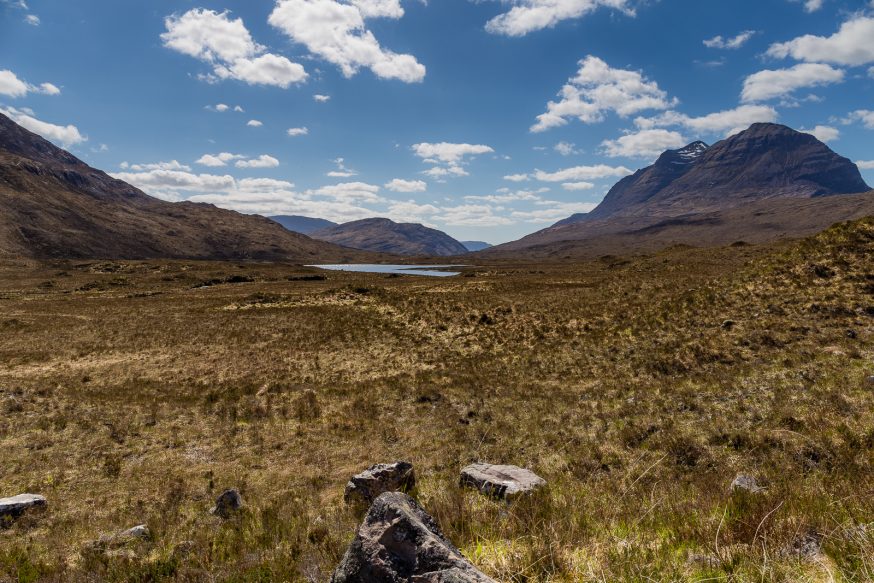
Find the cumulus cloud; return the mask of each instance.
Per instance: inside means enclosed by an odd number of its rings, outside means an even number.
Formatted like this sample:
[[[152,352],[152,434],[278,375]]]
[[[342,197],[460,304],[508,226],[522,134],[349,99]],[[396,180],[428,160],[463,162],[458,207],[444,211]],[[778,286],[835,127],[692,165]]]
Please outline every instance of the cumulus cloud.
[[[274,168],[279,166],[279,160],[274,157],[264,154],[263,154],[256,158],[235,161],[235,166],[238,168]]]
[[[332,98],[328,95],[320,94],[315,94],[313,97],[314,100],[318,102],[323,103],[327,102]]]
[[[763,101],[779,97],[786,97],[797,89],[828,85],[842,82],[844,78],[844,71],[834,68],[829,65],[820,63],[802,63],[786,69],[760,71],[749,76],[745,79],[741,95],[742,101],[747,102]]]
[[[315,195],[328,197],[345,202],[361,202],[374,203],[385,202],[384,198],[378,195],[381,187],[362,182],[347,182],[332,185],[324,186],[320,188],[306,191],[308,195]]]
[[[518,174],[514,174],[508,175],[503,176],[503,179],[508,181],[515,182],[521,182],[526,181],[530,179],[529,175],[525,173]]]
[[[828,63],[847,66],[858,66],[874,62],[874,16],[858,14],[842,24],[837,32],[827,37],[808,34],[783,43],[771,44],[766,55],[776,58],[792,57],[797,60],[815,63]]]
[[[30,25],[35,26],[39,26],[41,22],[40,18],[37,15],[33,14],[29,14],[25,16],[25,22]]]
[[[697,134],[710,134],[731,135],[748,128],[751,124],[761,122],[769,123],[777,121],[778,116],[777,112],[772,106],[756,105],[743,105],[732,109],[715,112],[697,117],[693,117],[674,111],[665,112],[657,116],[649,118],[639,117],[634,120],[635,125],[641,129],[650,129],[658,127],[665,127],[680,126],[693,131]]]
[[[615,177],[620,178],[632,174],[631,170],[623,166],[618,166],[614,167],[609,165],[599,164],[600,165],[583,166],[579,166],[563,169],[552,173],[539,170],[534,171],[534,176],[537,180],[547,182],[573,182],[595,180],[610,177]]]
[[[398,222],[405,222],[422,223],[428,225],[430,218],[435,214],[440,212],[439,208],[431,204],[421,204],[411,200],[393,202],[389,205],[387,215],[390,218]]]
[[[11,107],[0,107],[0,113],[4,114],[21,126],[43,137],[64,147],[69,147],[87,141],[87,137],[83,136],[75,125],[70,125],[62,126],[43,121],[35,117],[32,112],[19,110]]]
[[[247,126],[250,127],[262,127],[263,123],[262,122],[258,120],[252,119],[247,122]]]
[[[288,136],[295,137],[308,135],[309,131],[307,127],[297,127],[293,128],[289,128],[286,132]]]
[[[804,10],[808,13],[812,13],[817,11],[822,8],[823,4],[824,4],[824,0],[804,0]]]
[[[485,29],[492,33],[510,36],[523,36],[529,33],[551,27],[565,20],[576,19],[583,17],[601,7],[612,8],[631,16],[635,15],[630,0],[504,0],[504,3],[511,4],[512,8],[508,11],[488,21]]]
[[[564,183],[561,185],[563,189],[571,191],[575,191],[588,190],[594,188],[595,184],[591,182],[581,181],[579,182],[574,182]]]
[[[225,152],[214,155],[206,154],[197,160],[196,163],[204,166],[213,167],[219,167],[226,166],[227,162],[245,158],[245,156]]]
[[[740,48],[756,34],[756,31],[750,30],[746,30],[731,38],[724,38],[721,36],[716,36],[712,38],[704,40],[703,43],[707,48],[727,49],[731,50]]]
[[[333,160],[333,162],[336,166],[335,170],[330,171],[326,174],[328,177],[339,178],[347,178],[355,176],[359,173],[345,165],[345,158],[339,157]]]
[[[563,156],[567,156],[580,153],[575,147],[575,144],[562,141],[554,145],[554,150],[558,153]]]
[[[120,167],[124,170],[130,170],[136,172],[146,172],[154,170],[169,170],[190,171],[191,169],[188,165],[184,165],[176,160],[172,160],[168,162],[163,162],[140,164],[130,164],[127,162],[121,162]]]
[[[843,123],[848,124],[856,122],[860,122],[868,129],[874,129],[874,110],[867,110],[861,109],[850,113],[843,121]]]
[[[874,169],[874,160],[865,161],[859,160],[860,161],[856,161],[856,165],[861,169],[867,170],[871,170]]]
[[[482,201],[499,204],[504,203],[524,201],[540,201],[544,199],[539,195],[544,192],[548,192],[550,188],[543,188],[536,191],[526,190],[510,191],[506,189],[500,189],[497,194],[490,195],[470,196],[464,196],[465,200],[470,201]]]
[[[19,78],[15,73],[10,70],[5,69],[0,71],[0,95],[3,95],[14,98],[23,97],[29,93],[39,93],[47,95],[57,95],[61,93],[60,89],[52,83],[45,82],[38,85],[31,84]]]
[[[580,67],[576,75],[565,84],[559,93],[560,100],[547,103],[547,111],[537,117],[537,122],[530,128],[532,132],[539,132],[566,124],[569,118],[576,118],[585,123],[595,123],[603,121],[607,113],[612,112],[624,117],[646,110],[665,110],[677,104],[676,99],[671,99],[655,82],[648,79],[637,71],[612,68],[600,58],[589,55],[579,62]]]
[[[467,163],[469,157],[474,157],[478,155],[495,152],[490,146],[479,144],[457,143],[428,143],[424,142],[415,144],[411,147],[414,153],[426,163],[435,165],[422,173],[434,178],[442,178],[452,176],[467,176],[468,172],[463,168],[463,164]]]
[[[212,68],[212,72],[202,78],[212,82],[224,79],[234,79],[253,85],[268,85],[286,88],[292,84],[304,82],[308,76],[303,66],[292,62],[285,57],[266,52],[266,48],[256,43],[241,18],[231,19],[226,11],[221,13],[206,9],[197,8],[188,11],[182,15],[172,15],[165,18],[166,31],[160,35],[165,47],[208,63]]]
[[[811,134],[821,141],[825,143],[836,140],[840,137],[840,131],[836,128],[830,126],[818,125],[809,130],[800,130],[806,133]]]
[[[487,204],[464,204],[451,207],[444,207],[440,209],[440,214],[434,216],[434,218],[449,226],[487,227],[492,226],[511,225],[517,222],[508,217],[496,214],[498,210]]]
[[[384,185],[386,189],[396,192],[408,193],[419,192],[425,192],[427,189],[427,185],[424,181],[416,180],[407,180],[395,178]]]
[[[358,0],[346,4],[337,0],[278,0],[268,20],[270,24],[283,32],[294,41],[303,45],[313,54],[338,66],[346,77],[354,76],[361,67],[369,68],[378,78],[396,79],[410,83],[423,81],[427,69],[412,55],[395,53],[382,47],[374,35],[365,25],[365,19],[378,17],[398,19],[404,14],[398,1]]]
[[[688,140],[680,133],[663,129],[648,129],[624,135],[614,140],[606,140],[601,143],[606,155],[610,157],[623,157],[652,159],[668,149],[675,149],[687,144]]]
[[[543,201],[539,203],[543,208],[523,211],[517,210],[510,213],[511,218],[528,223],[552,223],[577,213],[587,213],[594,209],[597,205],[596,203],[582,202],[573,202]]]

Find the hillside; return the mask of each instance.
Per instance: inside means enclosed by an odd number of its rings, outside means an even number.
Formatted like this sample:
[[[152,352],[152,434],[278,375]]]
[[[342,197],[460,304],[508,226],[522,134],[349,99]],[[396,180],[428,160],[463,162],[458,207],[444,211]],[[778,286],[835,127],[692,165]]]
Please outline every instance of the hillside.
[[[288,230],[294,232],[306,235],[318,230],[333,227],[339,224],[325,219],[294,215],[277,215],[267,217],[278,223]]]
[[[291,232],[265,217],[245,215],[210,205],[185,202],[171,203],[154,198],[134,187],[92,167],[0,114],[0,256],[19,256],[37,258],[173,258],[308,261],[342,261],[364,255]]]
[[[854,197],[869,190],[854,163],[837,154],[813,136],[778,124],[754,124],[747,130],[708,147],[704,142],[695,142],[681,149],[664,152],[654,164],[620,180],[593,211],[564,219],[551,227],[486,252],[499,254],[526,249],[530,253],[557,253],[551,246],[562,241],[564,250],[579,247],[574,253],[612,253],[623,249],[650,250],[671,244],[720,245],[737,241],[762,242],[779,238],[805,236],[826,228],[835,222],[857,218],[874,213],[874,197],[867,195],[858,199]]]
[[[454,256],[469,252],[463,245],[445,233],[419,224],[405,223],[398,223],[385,218],[374,218],[350,222],[333,227],[316,231],[311,234],[313,238],[356,249],[410,256]]]
[[[480,251],[494,246],[484,241],[461,241],[461,244],[470,252]]]

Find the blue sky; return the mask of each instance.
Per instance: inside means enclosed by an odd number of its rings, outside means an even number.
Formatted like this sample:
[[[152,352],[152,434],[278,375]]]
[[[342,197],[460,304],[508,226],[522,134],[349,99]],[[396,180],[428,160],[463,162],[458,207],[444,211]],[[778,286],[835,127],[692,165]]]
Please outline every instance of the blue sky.
[[[700,139],[712,143],[756,121],[775,121],[813,132],[841,154],[861,163],[865,179],[874,182],[874,0],[696,0],[263,0],[259,2],[226,0],[0,0],[0,110],[90,163],[167,200],[196,200],[250,213],[314,215],[339,221],[378,216],[433,225],[460,239],[506,242],[593,207],[618,178],[651,162],[660,151]]]

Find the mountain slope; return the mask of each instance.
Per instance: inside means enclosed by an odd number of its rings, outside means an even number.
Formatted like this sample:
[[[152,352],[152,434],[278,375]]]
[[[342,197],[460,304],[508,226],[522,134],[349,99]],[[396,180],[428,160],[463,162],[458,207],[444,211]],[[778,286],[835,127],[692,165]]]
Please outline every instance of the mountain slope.
[[[664,152],[654,164],[620,180],[592,212],[573,216],[517,241],[499,246],[500,251],[538,247],[561,241],[591,241],[605,237],[621,238],[640,237],[640,248],[663,237],[667,223],[676,240],[693,245],[698,241],[721,244],[744,238],[758,241],[781,236],[799,236],[811,232],[808,227],[825,228],[834,222],[854,218],[858,210],[854,204],[842,203],[823,206],[829,210],[817,217],[816,204],[796,204],[791,202],[869,191],[855,164],[837,154],[813,136],[778,124],[754,124],[747,130],[708,147],[699,141],[682,149]],[[769,201],[785,200],[773,207],[796,217],[805,228],[775,217],[779,230],[767,229],[757,221],[755,213],[767,212]],[[716,237],[700,229],[709,220],[732,226],[738,235],[728,239],[729,233]]]
[[[333,227],[339,224],[325,219],[294,215],[277,215],[267,217],[278,223],[288,230],[294,232],[306,235],[318,230]]]
[[[461,241],[461,244],[470,252],[474,252],[479,251],[490,248],[494,245],[492,245],[483,241]]]
[[[419,224],[405,223],[398,223],[385,218],[372,218],[347,223],[313,232],[312,237],[318,239],[357,249],[411,256],[454,256],[469,252],[462,244],[443,232]]]
[[[92,167],[0,114],[0,255],[40,258],[159,258],[240,259],[305,261],[327,260],[338,261],[363,256],[358,253],[290,232],[267,218],[246,215],[204,204],[166,202],[152,197],[132,186]]]

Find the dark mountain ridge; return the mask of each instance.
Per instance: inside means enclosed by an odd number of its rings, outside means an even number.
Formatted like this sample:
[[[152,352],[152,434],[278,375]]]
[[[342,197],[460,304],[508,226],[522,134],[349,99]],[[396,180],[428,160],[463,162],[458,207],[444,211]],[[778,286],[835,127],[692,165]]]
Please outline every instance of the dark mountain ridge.
[[[333,227],[339,224],[325,219],[294,215],[276,215],[267,217],[278,223],[288,230],[294,232],[306,235],[318,230]]]
[[[242,260],[335,261],[372,257],[290,232],[265,217],[245,215],[206,204],[186,202],[171,203],[157,199],[128,184],[92,167],[0,114],[0,255],[40,258],[73,258],[128,259],[169,258]]]
[[[441,231],[413,223],[398,223],[386,218],[371,218],[351,222],[313,232],[311,237],[356,249],[410,256],[451,256],[464,254],[469,251],[458,241]]]

